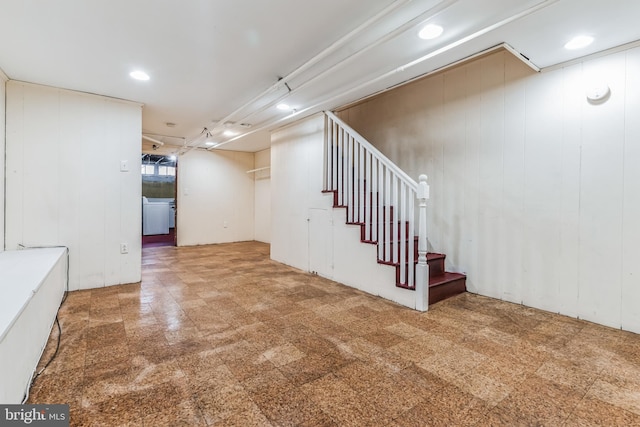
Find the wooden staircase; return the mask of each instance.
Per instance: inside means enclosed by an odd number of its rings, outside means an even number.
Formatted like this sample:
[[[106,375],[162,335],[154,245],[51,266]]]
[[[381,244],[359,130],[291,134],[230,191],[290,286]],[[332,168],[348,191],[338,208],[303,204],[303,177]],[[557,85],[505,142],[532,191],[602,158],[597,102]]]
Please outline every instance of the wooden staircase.
[[[360,225],[360,242],[376,245],[377,263],[396,267],[396,287],[415,290],[415,309],[422,311],[427,310],[427,297],[430,304],[466,291],[466,277],[462,274],[445,271],[445,255],[436,253],[428,254],[427,211],[429,188],[426,175],[419,175],[420,184],[410,177],[357,132],[332,113],[325,112],[325,131],[323,193],[333,193],[333,207],[346,209],[346,224]],[[419,247],[426,259],[419,260]],[[427,280],[427,264],[429,269]]]
[[[445,271],[445,261],[446,255],[439,253],[427,253],[427,263],[429,266],[429,305],[433,304],[466,291],[466,277],[464,274],[449,272]],[[349,221],[350,216],[346,212],[347,224],[361,226],[360,239],[362,243],[378,245],[383,243],[365,237],[371,233],[366,233],[365,229],[367,225],[363,222]],[[396,262],[385,261],[378,258],[377,263],[396,267],[396,286],[408,289],[413,289],[416,287],[408,286],[402,282],[400,275],[400,265]],[[338,192],[335,190],[326,190],[322,193],[333,193],[333,205],[334,209],[339,208],[349,209],[349,207],[338,203]],[[412,245],[415,251],[413,270],[417,264],[418,254],[418,237],[414,236],[415,245]],[[389,209],[393,212],[393,205]],[[376,199],[371,195],[371,200]]]

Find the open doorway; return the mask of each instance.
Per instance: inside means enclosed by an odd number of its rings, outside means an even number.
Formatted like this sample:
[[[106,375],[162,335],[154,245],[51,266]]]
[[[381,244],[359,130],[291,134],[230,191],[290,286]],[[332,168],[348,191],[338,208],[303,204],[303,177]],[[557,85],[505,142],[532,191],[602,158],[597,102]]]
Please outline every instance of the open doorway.
[[[162,155],[142,154],[141,170],[142,180],[142,247],[167,246],[175,246],[177,241],[176,226],[176,218],[177,158],[173,155]]]

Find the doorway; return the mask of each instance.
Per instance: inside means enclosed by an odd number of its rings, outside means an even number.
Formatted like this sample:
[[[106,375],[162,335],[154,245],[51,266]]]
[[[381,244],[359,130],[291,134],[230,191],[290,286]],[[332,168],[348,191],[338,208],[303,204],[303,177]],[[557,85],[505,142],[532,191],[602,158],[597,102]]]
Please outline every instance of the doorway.
[[[176,222],[177,157],[173,155],[165,155],[143,154],[141,165],[142,187],[142,247],[176,246],[177,237]]]

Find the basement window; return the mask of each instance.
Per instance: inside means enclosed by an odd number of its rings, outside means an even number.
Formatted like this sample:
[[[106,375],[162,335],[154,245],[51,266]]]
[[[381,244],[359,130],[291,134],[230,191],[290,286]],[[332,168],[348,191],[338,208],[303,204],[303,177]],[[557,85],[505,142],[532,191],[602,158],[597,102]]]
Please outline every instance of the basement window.
[[[145,175],[155,175],[155,165],[153,164],[142,164],[141,169],[142,174]]]
[[[158,173],[156,173],[160,176],[175,176],[175,167],[173,166],[165,166],[161,165],[159,166],[158,167]]]
[[[175,156],[167,156],[157,155],[143,154],[141,160],[141,174],[149,178],[153,177],[169,179],[170,178],[175,178],[176,174],[176,160]]]

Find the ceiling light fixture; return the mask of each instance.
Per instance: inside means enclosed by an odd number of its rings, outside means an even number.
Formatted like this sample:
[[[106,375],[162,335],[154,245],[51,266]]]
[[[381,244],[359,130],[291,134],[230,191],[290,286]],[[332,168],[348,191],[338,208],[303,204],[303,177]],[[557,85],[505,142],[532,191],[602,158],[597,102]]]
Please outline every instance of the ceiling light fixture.
[[[225,130],[223,134],[226,136],[230,137],[235,136],[239,134],[240,133],[232,130]]]
[[[283,111],[290,111],[291,109],[291,108],[288,104],[282,103],[281,103],[277,105],[276,108]]]
[[[134,79],[142,81],[146,81],[150,79],[149,75],[143,71],[139,70],[134,70],[136,71],[132,71],[129,75]]]
[[[584,35],[580,35],[575,37],[565,44],[564,47],[569,50],[573,50],[583,48],[589,45],[594,41],[594,37]]]
[[[421,39],[428,40],[434,39],[440,36],[443,32],[443,27],[435,24],[428,24],[419,31],[418,35]]]
[[[205,145],[209,147],[213,147],[217,145],[218,145],[218,143],[213,141],[207,141],[206,140]]]

